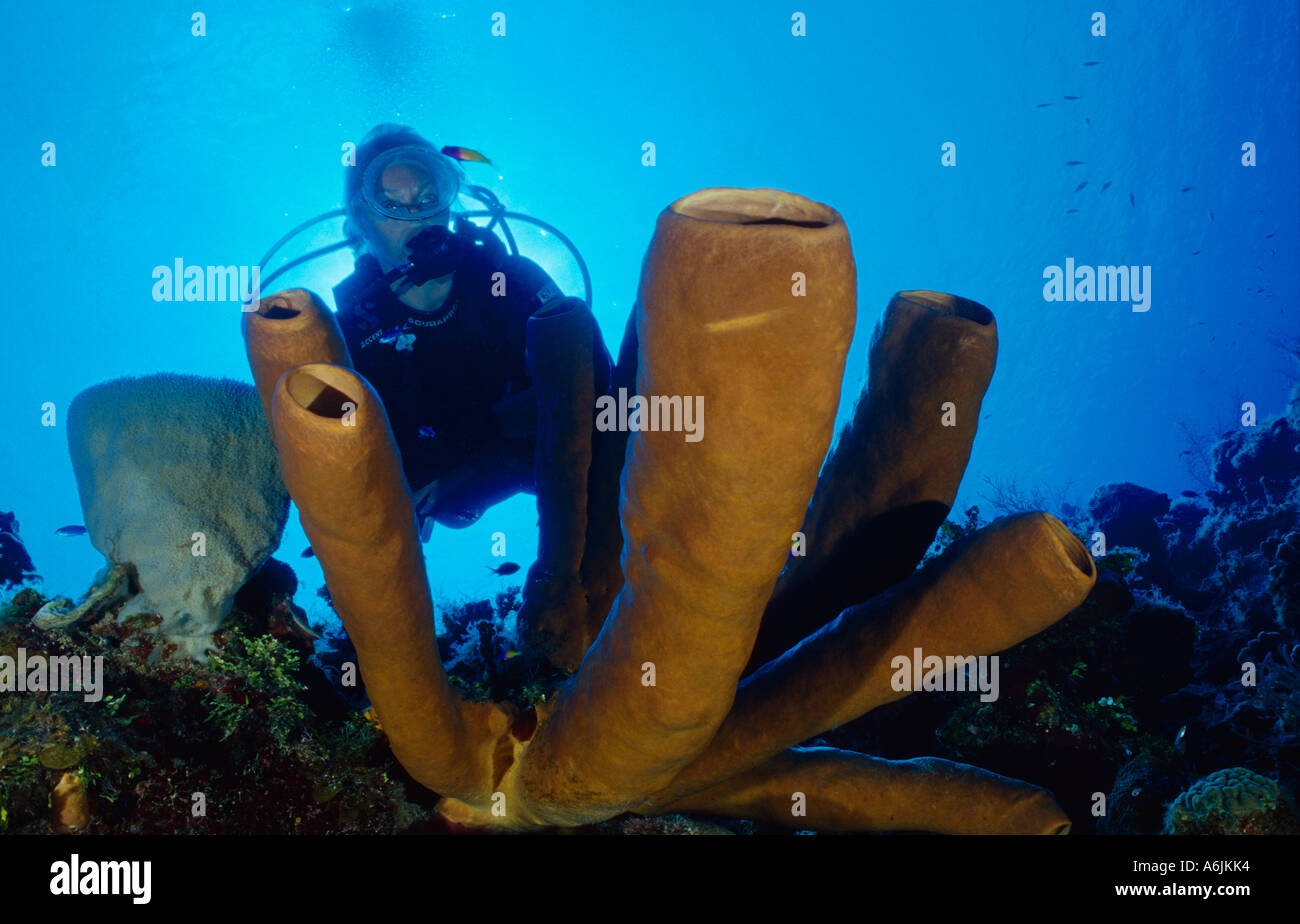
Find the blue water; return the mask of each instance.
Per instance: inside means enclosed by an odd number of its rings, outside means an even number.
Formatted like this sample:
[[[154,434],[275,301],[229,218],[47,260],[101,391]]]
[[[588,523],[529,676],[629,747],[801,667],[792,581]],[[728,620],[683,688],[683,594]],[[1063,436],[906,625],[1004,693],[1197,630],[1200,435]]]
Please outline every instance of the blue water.
[[[1089,35],[1094,4],[1063,2],[781,4],[764,2],[593,5],[559,0],[508,5],[506,37],[490,35],[492,4],[338,1],[330,3],[202,3],[207,35],[191,35],[193,4],[36,3],[6,9],[0,45],[5,66],[7,223],[2,265],[8,287],[0,510],[14,510],[47,592],[79,594],[102,562],[86,539],[55,536],[55,528],[82,520],[60,415],[77,392],[104,379],[166,370],[249,380],[236,303],[154,302],[152,268],[164,264],[251,264],[292,225],[341,204],[341,148],[379,122],[407,122],[435,142],[481,149],[495,166],[469,165],[470,178],[495,190],[508,207],[552,221],[580,247],[593,275],[596,316],[615,355],[657,213],[676,198],[706,186],[781,187],[830,204],[844,215],[856,248],[860,314],[840,408],[846,418],[863,382],[869,334],[893,292],[917,287],[952,292],[989,305],[1000,326],[999,362],[957,509],[986,502],[990,477],[1081,504],[1102,483],[1127,480],[1170,493],[1199,486],[1187,468],[1185,427],[1208,437],[1238,425],[1242,401],[1254,401],[1261,420],[1283,409],[1296,367],[1278,344],[1298,338],[1297,11],[1295,2],[1106,3],[1107,36]],[[507,532],[508,558],[526,564],[536,551],[534,499],[520,495],[461,532],[437,528],[425,551],[434,595],[475,598],[505,584],[487,572],[492,532]],[[1044,301],[1043,267],[1075,263],[1151,265],[1151,308],[1135,313],[1126,303]],[[323,619],[318,565],[297,555],[307,543],[293,512],[281,553],[300,573],[299,603]],[[580,280],[562,247],[519,226],[521,247],[575,294]],[[323,294],[351,270],[346,250],[286,278]],[[297,244],[294,255],[333,239],[336,224]],[[792,8],[807,12],[807,36],[791,36]],[[59,409],[58,427],[40,425],[45,401]],[[957,166],[940,166],[943,143],[957,144]],[[1257,145],[1257,167],[1240,164],[1245,141]],[[56,143],[57,166],[41,166],[43,143]],[[657,146],[656,166],[641,165],[645,141]]]

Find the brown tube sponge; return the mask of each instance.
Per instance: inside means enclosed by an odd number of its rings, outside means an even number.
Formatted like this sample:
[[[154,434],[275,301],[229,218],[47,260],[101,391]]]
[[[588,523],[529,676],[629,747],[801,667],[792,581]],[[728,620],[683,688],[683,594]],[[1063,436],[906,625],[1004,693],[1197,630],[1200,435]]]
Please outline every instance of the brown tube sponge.
[[[1068,818],[1047,790],[974,767],[937,758],[892,761],[830,748],[795,748],[781,753],[755,769],[666,807],[668,812],[700,812],[755,819],[796,828],[824,831],[920,831],[945,834],[1067,834],[1071,826]]]
[[[994,315],[983,305],[954,295],[928,291],[904,291],[895,294],[873,334],[869,362],[869,377],[851,422],[841,434],[812,499],[802,529],[807,539],[806,556],[791,559],[767,608],[748,670],[755,670],[825,624],[846,607],[865,601],[912,574],[950,510],[971,453],[984,395],[994,370],[998,341]],[[952,402],[951,426],[943,425],[944,404]]]
[[[846,353],[855,320],[855,273],[848,233],[838,212],[825,205],[779,190],[707,189],[678,200],[662,213],[643,265],[639,297],[637,395],[703,405],[696,438],[683,430],[635,431],[629,440],[622,480],[623,588],[572,686],[561,694],[549,721],[540,726],[522,770],[522,784],[531,804],[545,803],[552,824],[603,818],[663,787],[706,746],[729,709],[766,604],[807,504],[831,438]]]
[[[91,820],[89,801],[82,776],[74,770],[62,773],[51,793],[51,820],[52,828],[55,833],[73,833],[86,827]]]
[[[305,364],[279,377],[272,404],[272,432],[281,457],[285,483],[301,514],[301,522],[322,567],[334,604],[357,651],[368,694],[398,759],[417,781],[434,790],[484,802],[490,798],[495,744],[508,730],[511,717],[501,706],[465,704],[449,686],[438,656],[432,607],[409,489],[404,479],[397,450],[383,407],[372,387],[352,370],[328,364]]]
[[[244,313],[242,323],[247,354],[256,386],[270,421],[272,394],[279,377],[290,368],[307,363],[327,363],[351,368],[352,362],[334,313],[311,291],[292,288],[261,299],[257,311]]]
[[[1082,603],[1096,581],[1096,567],[1084,547],[1059,520],[1043,512],[1006,517],[954,546],[912,578],[870,602],[847,610],[812,636],[744,680],[733,708],[707,750],[652,802],[656,808],[760,764],[781,751],[909,694],[892,688],[893,658],[921,649],[925,656],[980,656],[1004,650],[1052,625]]]
[[[592,424],[595,402],[593,356],[595,321],[585,303],[577,298],[564,298],[528,319],[526,361],[537,396],[538,418],[535,476],[540,529],[538,558],[529,574],[519,619],[528,640],[560,663],[578,665],[591,639],[585,637],[586,600],[580,574],[587,529],[587,484],[592,461]]]
[[[586,542],[581,569],[587,600],[586,616],[581,638],[567,639],[565,656],[553,655],[552,662],[573,673],[599,632],[623,583],[620,561],[622,545],[622,535],[619,517],[620,480],[625,458],[629,431],[615,429],[594,432],[588,494],[588,521]],[[636,391],[637,342],[636,337],[636,308],[630,313],[608,388],[601,389],[600,394],[618,395],[618,388],[625,388],[630,395]]]

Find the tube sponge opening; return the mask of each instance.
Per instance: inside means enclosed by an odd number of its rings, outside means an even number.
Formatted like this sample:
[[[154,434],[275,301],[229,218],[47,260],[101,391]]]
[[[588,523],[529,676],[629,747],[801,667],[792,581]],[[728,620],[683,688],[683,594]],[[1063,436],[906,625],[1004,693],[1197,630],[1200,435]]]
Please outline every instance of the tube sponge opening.
[[[975,301],[950,294],[924,290],[912,290],[896,293],[896,298],[931,309],[941,314],[957,317],[983,325],[993,324],[994,319],[992,312],[985,306]]]
[[[310,367],[298,367],[286,373],[285,387],[290,397],[303,408],[318,416],[330,419],[340,419],[351,409],[355,409],[358,402],[339,386],[344,386],[343,376],[331,375],[329,370],[334,367],[322,364],[315,364]]]
[[[1049,514],[1043,514],[1055,537],[1071,562],[1084,575],[1091,578],[1094,574],[1094,562],[1090,555],[1076,536],[1057,518]]]
[[[711,188],[696,192],[674,202],[669,208],[677,213],[697,220],[738,224],[780,224],[816,228],[827,227],[835,222],[835,214],[829,207],[804,197],[779,190],[763,188],[759,189]]]

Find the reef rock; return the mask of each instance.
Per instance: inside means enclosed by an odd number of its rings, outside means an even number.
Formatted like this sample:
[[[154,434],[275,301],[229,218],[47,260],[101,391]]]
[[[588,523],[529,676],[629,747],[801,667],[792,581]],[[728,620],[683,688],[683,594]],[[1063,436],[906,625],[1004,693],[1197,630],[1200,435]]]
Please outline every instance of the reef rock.
[[[1099,833],[1110,835],[1138,834],[1151,835],[1161,833],[1163,806],[1178,794],[1185,781],[1176,762],[1159,759],[1148,753],[1144,753],[1125,764],[1119,771],[1107,801],[1107,812],[1099,822]]]
[[[79,393],[67,411],[69,447],[89,537],[111,565],[128,564],[134,568],[139,592],[122,607],[119,620],[141,613],[156,613],[163,619],[158,629],[187,654],[202,658],[214,631],[230,611],[234,595],[278,545],[287,519],[289,499],[282,482],[279,461],[257,392],[250,386],[229,380],[170,374],[107,381]]]
[[[1280,625],[1300,633],[1300,531],[1291,531],[1277,544],[1269,571],[1269,590],[1274,603],[1276,615]]]
[[[1288,417],[1280,416],[1258,426],[1228,431],[1211,449],[1211,468],[1214,481],[1219,485],[1223,496],[1232,500],[1259,501],[1270,505],[1283,503],[1293,489],[1300,460],[1296,451],[1300,436]]]
[[[1088,513],[1105,534],[1107,548],[1119,545],[1136,546],[1149,554],[1153,562],[1164,557],[1165,549],[1163,538],[1155,520],[1168,513],[1170,508],[1169,496],[1130,483],[1106,484],[1097,490],[1087,504]]]

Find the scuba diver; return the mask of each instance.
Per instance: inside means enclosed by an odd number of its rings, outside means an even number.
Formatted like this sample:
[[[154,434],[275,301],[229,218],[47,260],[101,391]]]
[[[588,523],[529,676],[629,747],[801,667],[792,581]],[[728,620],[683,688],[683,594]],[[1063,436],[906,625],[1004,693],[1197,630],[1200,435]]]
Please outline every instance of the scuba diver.
[[[525,610],[538,620],[542,610],[559,610],[579,599],[584,517],[572,517],[565,511],[586,511],[588,472],[572,472],[574,456],[554,447],[594,439],[594,407],[578,407],[559,396],[580,393],[565,380],[570,370],[543,366],[546,393],[540,395],[528,372],[539,356],[529,354],[528,321],[535,314],[577,309],[591,317],[588,303],[565,297],[553,279],[531,259],[509,251],[492,229],[504,211],[489,192],[477,186],[468,190],[495,205],[492,223],[482,228],[458,214],[451,229],[451,210],[467,180],[456,156],[487,160],[462,148],[437,148],[407,126],[384,124],[367,133],[345,173],[344,236],[356,254],[354,272],[334,289],[337,317],[356,371],[371,383],[383,401],[413,496],[422,541],[427,541],[435,522],[458,529],[476,522],[488,508],[520,492],[537,495],[541,532],[539,554],[525,585]],[[612,361],[593,318],[590,365],[582,361],[572,375],[592,374],[595,395],[609,393]],[[502,222],[504,235],[515,246],[509,228]]]
[[[556,282],[531,259],[508,253],[497,235],[466,220],[449,230],[450,210],[466,178],[458,163],[408,127],[382,124],[366,135],[345,175],[345,235],[357,255],[353,274],[334,288],[338,319],[357,371],[369,380],[383,400],[415,500],[423,540],[435,522],[456,529],[472,524],[491,506],[519,492],[536,493],[534,447],[536,442],[537,398],[524,363],[527,318],[564,296]],[[593,346],[597,395],[608,390],[611,360],[597,328]]]

